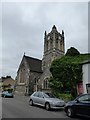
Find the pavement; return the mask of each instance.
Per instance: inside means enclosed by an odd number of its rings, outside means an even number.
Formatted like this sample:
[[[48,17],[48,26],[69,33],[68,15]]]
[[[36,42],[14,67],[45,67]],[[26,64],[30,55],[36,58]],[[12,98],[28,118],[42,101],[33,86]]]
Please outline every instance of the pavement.
[[[24,102],[28,102],[29,100],[29,96],[21,95],[20,96],[16,94],[13,96],[18,99],[16,100],[22,100]]]

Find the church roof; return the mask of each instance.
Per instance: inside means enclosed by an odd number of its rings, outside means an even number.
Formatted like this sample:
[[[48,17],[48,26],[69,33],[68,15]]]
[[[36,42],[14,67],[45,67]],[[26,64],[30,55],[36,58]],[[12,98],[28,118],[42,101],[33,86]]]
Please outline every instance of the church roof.
[[[42,60],[41,60],[27,56],[24,55],[25,58],[28,64],[31,71],[40,72],[41,74],[42,70]]]

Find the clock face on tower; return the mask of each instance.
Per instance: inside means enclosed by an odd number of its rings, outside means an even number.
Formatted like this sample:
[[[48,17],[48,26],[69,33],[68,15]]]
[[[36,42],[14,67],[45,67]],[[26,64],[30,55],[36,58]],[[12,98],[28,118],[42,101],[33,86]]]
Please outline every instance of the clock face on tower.
[[[50,40],[50,36],[49,35],[47,39]]]
[[[59,39],[61,39],[61,36],[59,36]]]

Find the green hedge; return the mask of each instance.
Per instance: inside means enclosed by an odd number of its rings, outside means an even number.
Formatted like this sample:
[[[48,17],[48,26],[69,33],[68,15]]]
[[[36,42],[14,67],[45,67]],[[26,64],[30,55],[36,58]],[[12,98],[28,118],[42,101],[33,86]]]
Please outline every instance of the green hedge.
[[[67,102],[73,99],[71,94],[63,93],[57,93],[54,95],[60,99],[65,100],[63,101]]]

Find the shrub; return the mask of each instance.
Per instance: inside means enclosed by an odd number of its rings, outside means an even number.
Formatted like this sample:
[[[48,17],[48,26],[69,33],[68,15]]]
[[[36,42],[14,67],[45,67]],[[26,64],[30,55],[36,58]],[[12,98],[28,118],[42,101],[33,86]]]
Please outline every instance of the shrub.
[[[65,100],[63,101],[67,102],[73,99],[72,95],[67,93],[57,93],[54,95],[60,99]]]
[[[72,47],[71,48],[67,50],[66,56],[73,56],[80,55],[80,53],[76,48]]]

